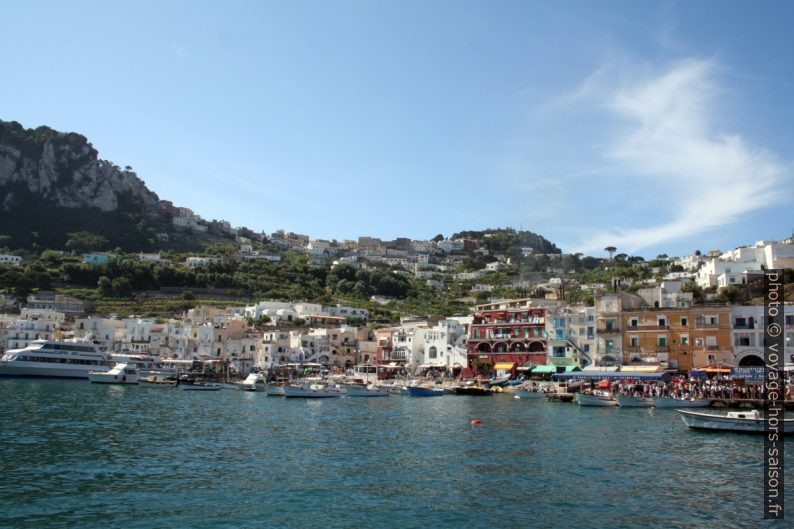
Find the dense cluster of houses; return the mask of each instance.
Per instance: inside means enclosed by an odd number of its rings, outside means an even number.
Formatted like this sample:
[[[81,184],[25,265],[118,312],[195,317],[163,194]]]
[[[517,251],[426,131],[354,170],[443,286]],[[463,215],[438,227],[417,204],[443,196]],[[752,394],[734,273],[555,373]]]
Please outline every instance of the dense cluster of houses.
[[[368,325],[369,311],[357,307],[265,301],[246,307],[196,307],[182,317],[164,320],[148,318],[105,318],[83,315],[69,301],[52,295],[32,296],[18,315],[0,315],[0,348],[19,349],[38,339],[88,338],[115,352],[144,353],[185,361],[224,361],[242,375],[257,366],[265,368],[292,363],[315,363],[342,370],[361,363],[411,368],[416,373],[432,371],[452,374],[482,372],[513,372],[549,369],[561,370],[598,366],[630,366],[653,370],[728,370],[732,367],[763,366],[763,306],[695,305],[691,293],[681,291],[682,281],[669,281],[631,294],[619,290],[598,295],[593,306],[574,306],[558,300],[532,298],[501,300],[476,306],[471,315],[403,320],[398,326],[382,327]],[[794,364],[794,305],[784,306],[786,362]]]

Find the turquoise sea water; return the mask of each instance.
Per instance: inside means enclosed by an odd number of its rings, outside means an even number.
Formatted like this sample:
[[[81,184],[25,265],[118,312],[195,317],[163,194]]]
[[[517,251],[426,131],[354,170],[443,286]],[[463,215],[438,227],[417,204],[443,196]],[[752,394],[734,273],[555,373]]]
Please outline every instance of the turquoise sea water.
[[[0,527],[266,527],[291,528],[536,527],[550,528],[765,527],[762,518],[762,441],[760,436],[690,432],[674,412],[643,409],[584,408],[571,404],[516,399],[506,396],[421,398],[397,397],[366,399],[290,400],[241,391],[191,392],[174,389],[102,386],[82,381],[0,380]],[[786,465],[794,467],[794,447],[787,444]],[[786,512],[787,522],[794,523],[793,495]],[[471,426],[471,419],[482,419],[482,426]]]

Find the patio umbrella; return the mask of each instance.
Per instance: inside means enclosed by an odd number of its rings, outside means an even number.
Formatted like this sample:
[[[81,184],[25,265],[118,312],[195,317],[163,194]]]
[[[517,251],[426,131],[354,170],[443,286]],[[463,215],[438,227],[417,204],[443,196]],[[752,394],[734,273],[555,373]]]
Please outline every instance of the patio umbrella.
[[[610,387],[610,383],[608,379],[607,381],[606,379],[599,382],[597,387],[600,389],[607,389]]]

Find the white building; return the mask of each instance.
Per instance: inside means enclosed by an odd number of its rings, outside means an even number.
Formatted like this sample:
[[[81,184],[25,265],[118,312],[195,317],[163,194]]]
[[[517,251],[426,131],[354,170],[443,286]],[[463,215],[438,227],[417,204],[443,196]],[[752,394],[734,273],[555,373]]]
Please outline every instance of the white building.
[[[185,262],[185,266],[189,269],[193,269],[201,267],[205,267],[214,264],[220,264],[223,262],[223,258],[219,257],[188,257]]]
[[[23,348],[28,346],[34,340],[51,340],[59,338],[60,327],[63,323],[65,319],[64,313],[54,311],[45,309],[27,309],[22,309],[20,316],[12,323],[6,326],[7,335],[6,350]]]
[[[96,341],[104,348],[109,351],[118,351],[120,343],[126,340],[126,325],[123,321],[116,319],[88,317],[75,319],[74,326],[74,337],[80,338],[92,337]]]
[[[4,254],[0,254],[0,265],[6,265],[19,266],[22,262],[22,258],[19,256]]]
[[[733,348],[733,365],[739,367],[764,366],[764,308],[761,304],[756,306],[733,306],[731,316],[731,328]],[[784,359],[786,363],[794,363],[794,305],[786,304],[784,310],[784,340],[785,354]]]

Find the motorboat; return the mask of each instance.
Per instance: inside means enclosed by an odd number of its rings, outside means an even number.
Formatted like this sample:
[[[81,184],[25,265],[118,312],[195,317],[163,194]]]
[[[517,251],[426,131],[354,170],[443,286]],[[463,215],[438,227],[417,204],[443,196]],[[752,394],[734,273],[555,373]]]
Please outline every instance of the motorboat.
[[[108,354],[102,351],[99,346],[87,340],[34,340],[25,348],[8,350],[0,358],[0,376],[5,377],[75,378],[87,379],[89,371],[101,372],[108,371],[113,365]]]
[[[653,407],[654,403],[653,399],[649,397],[644,397],[618,394],[614,397],[620,407]]]
[[[303,385],[289,385],[283,386],[284,396],[288,398],[339,398],[341,395],[340,391],[334,388],[330,388],[322,384],[316,383],[307,383]]]
[[[609,393],[594,393],[590,394],[586,393],[577,393],[575,398],[577,403],[581,406],[615,407],[620,405],[618,403]]]
[[[217,383],[198,381],[192,382],[180,382],[179,386],[180,386],[182,390],[207,391],[217,391],[223,388],[222,384]]]
[[[389,397],[389,391],[385,389],[379,389],[372,385],[366,385],[352,384],[345,387],[345,394],[349,397]]]
[[[683,422],[690,428],[707,430],[764,433],[765,429],[765,419],[758,410],[738,411],[729,412],[725,415],[710,414],[679,409],[677,413],[681,414]],[[794,419],[781,419],[778,423],[780,428],[778,431],[784,434],[794,434]]]
[[[685,399],[670,397],[662,397],[656,396],[651,398],[654,402],[654,406],[658,408],[698,408],[709,407],[711,404],[711,400],[707,399]]]
[[[265,391],[266,387],[265,380],[264,376],[260,373],[250,373],[246,379],[241,383],[239,385],[242,390],[249,391]]]
[[[135,366],[125,363],[118,363],[108,371],[90,371],[88,374],[89,381],[92,383],[115,384],[130,384],[135,385],[139,383],[139,377],[138,372]]]
[[[528,399],[542,399],[546,397],[546,393],[536,389],[525,389],[521,390],[515,390],[515,398]]]
[[[139,381],[142,387],[147,387],[164,388],[175,387],[177,383],[176,379],[159,375],[153,375],[145,377],[139,377]]]
[[[407,386],[405,389],[408,395],[415,397],[434,397],[443,396],[446,392],[440,388],[435,388],[416,386]]]

